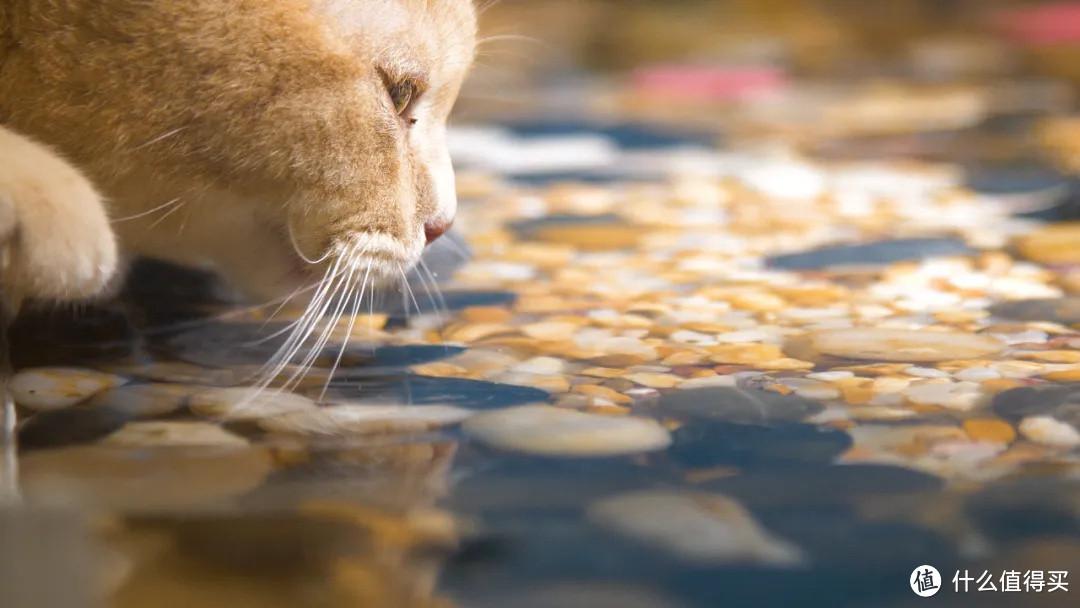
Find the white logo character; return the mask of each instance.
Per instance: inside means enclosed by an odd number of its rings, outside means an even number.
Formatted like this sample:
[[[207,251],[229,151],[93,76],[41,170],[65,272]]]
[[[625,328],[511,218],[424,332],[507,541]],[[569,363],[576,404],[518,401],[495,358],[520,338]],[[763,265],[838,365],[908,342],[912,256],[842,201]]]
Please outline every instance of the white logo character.
[[[939,571],[934,567],[927,565],[923,565],[916,568],[912,573],[909,580],[911,588],[915,593],[921,597],[929,597],[934,595],[940,590],[941,584],[941,577]]]

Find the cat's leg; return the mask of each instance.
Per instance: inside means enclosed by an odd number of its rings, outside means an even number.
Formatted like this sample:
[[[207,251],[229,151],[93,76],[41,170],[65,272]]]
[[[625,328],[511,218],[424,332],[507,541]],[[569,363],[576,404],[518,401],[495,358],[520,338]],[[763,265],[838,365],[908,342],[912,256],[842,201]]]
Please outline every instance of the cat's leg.
[[[117,267],[117,245],[102,200],[88,180],[76,168],[46,147],[0,126],[0,292],[15,304],[26,298],[61,301],[89,299],[99,295],[108,287]]]

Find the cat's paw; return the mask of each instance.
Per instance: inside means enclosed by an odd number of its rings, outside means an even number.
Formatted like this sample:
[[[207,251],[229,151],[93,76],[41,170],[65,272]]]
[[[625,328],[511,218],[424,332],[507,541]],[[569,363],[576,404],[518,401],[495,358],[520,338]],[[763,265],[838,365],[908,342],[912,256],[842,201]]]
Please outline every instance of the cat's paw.
[[[43,146],[0,128],[0,258],[3,262],[0,272],[0,286],[5,296],[19,300],[26,298],[49,300],[81,300],[96,297],[106,290],[116,272],[118,255],[116,241],[101,199],[90,183],[78,170]]]

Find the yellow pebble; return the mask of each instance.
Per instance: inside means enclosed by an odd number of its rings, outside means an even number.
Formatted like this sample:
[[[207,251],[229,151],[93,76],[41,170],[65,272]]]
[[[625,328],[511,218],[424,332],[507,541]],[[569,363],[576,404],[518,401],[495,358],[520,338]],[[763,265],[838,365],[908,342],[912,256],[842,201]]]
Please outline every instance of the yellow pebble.
[[[579,374],[587,376],[605,378],[613,378],[625,375],[626,373],[624,370],[612,368],[600,367],[593,367],[582,370]]]
[[[668,356],[662,360],[662,364],[669,366],[698,365],[703,364],[707,360],[704,355],[691,351],[677,352]]]
[[[866,405],[872,400],[876,393],[870,387],[856,386],[841,387],[841,392],[844,402],[849,405]]]
[[[785,357],[756,364],[753,366],[764,370],[806,370],[813,369],[814,365],[812,362],[804,361]]]
[[[529,324],[522,326],[521,330],[525,335],[537,340],[548,341],[564,341],[571,340],[580,326],[569,322],[539,322]]]
[[[680,383],[683,379],[675,375],[658,373],[635,373],[624,376],[625,379],[640,385],[653,388],[670,388],[675,386]]]
[[[1051,350],[1047,351],[1038,351],[1021,353],[1017,355],[1019,358],[1050,363],[1060,363],[1064,364],[1075,363],[1080,363],[1080,351],[1066,350]]]
[[[1073,369],[1061,370],[1046,373],[1041,376],[1044,380],[1063,382],[1069,382],[1080,381],[1080,368]]]
[[[469,373],[467,369],[456,365],[444,362],[433,362],[414,366],[413,365],[412,370],[419,375],[435,377],[456,377],[465,375]]]
[[[994,378],[980,381],[980,385],[986,391],[992,393],[996,393],[1024,386],[1024,383],[1018,380],[1007,378]]]
[[[972,439],[979,441],[986,441],[995,443],[1010,444],[1016,437],[1016,433],[1012,426],[1004,421],[996,419],[971,419],[963,421],[963,428]]]
[[[498,323],[477,323],[475,324],[467,324],[456,327],[450,328],[445,332],[447,340],[458,342],[471,342],[499,334],[518,333],[517,329],[510,326]]]
[[[711,354],[710,361],[726,364],[755,364],[784,358],[784,353],[778,346],[752,343],[744,344],[728,344],[706,347]]]
[[[571,392],[597,398],[606,399],[614,403],[621,404],[628,404],[633,402],[633,399],[610,388],[597,385],[580,385],[573,388]]]
[[[467,308],[462,311],[461,316],[464,320],[475,323],[499,323],[507,321],[513,314],[505,308],[490,306],[477,306]]]

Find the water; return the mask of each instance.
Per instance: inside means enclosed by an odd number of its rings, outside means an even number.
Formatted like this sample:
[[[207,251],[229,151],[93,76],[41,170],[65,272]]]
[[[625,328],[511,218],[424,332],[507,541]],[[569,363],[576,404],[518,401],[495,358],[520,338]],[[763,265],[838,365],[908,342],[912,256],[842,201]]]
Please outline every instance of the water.
[[[985,202],[934,197],[952,186],[900,168],[847,168],[868,188],[910,192],[864,216],[817,197],[813,180],[783,196],[730,187],[730,179],[760,184],[762,166],[782,181],[829,170],[798,160],[714,160],[717,175],[672,174],[652,187],[571,186],[466,197],[460,220],[476,259],[443,267],[441,294],[405,307],[397,295],[384,298],[347,338],[343,367],[329,376],[346,328],[342,327],[285,406],[239,412],[206,396],[252,379],[284,337],[264,341],[290,313],[268,323],[266,310],[241,310],[211,277],[145,262],[118,304],[78,311],[46,310],[26,315],[10,332],[14,365],[24,376],[49,365],[98,371],[100,384],[63,384],[84,371],[53,371],[19,406],[21,453],[5,460],[0,602],[5,606],[554,606],[903,606],[919,600],[908,584],[916,565],[931,564],[943,574],[938,604],[979,605],[1013,602],[1020,594],[953,590],[953,573],[991,574],[1000,590],[1005,571],[1070,571],[1080,563],[1080,490],[1072,371],[1080,360],[1064,294],[1070,265],[1018,259],[1009,247],[974,237],[1011,226],[1010,210]],[[765,259],[825,248],[829,262],[766,269]],[[1024,603],[1065,605],[1072,592],[1023,592]],[[851,326],[862,328],[856,339],[822,348],[823,335]],[[123,400],[101,377],[144,399]],[[516,410],[540,402],[554,409]]]

